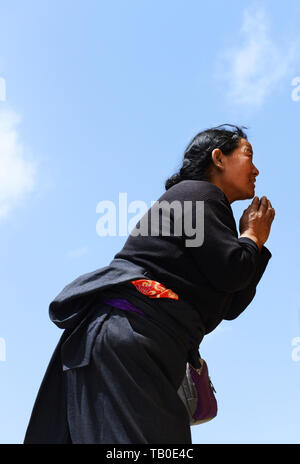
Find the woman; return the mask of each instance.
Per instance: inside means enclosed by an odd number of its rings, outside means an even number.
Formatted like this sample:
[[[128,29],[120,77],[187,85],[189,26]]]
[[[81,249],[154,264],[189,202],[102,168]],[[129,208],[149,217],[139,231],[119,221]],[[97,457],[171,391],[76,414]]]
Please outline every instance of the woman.
[[[240,219],[238,235],[231,207],[231,202],[254,198],[255,180],[259,172],[253,163],[252,148],[244,131],[237,126],[225,125],[203,131],[196,135],[185,150],[182,166],[179,172],[165,182],[166,191],[137,224],[119,252],[108,266],[84,275],[67,285],[51,303],[49,308],[51,320],[64,331],[51,360],[39,391],[23,443],[191,443],[191,438],[188,414],[177,392],[185,373],[187,360],[197,368],[199,345],[204,336],[216,328],[223,319],[231,320],[237,317],[250,303],[271,256],[270,252],[264,245],[268,238],[275,212],[266,196],[260,200],[255,197]],[[191,230],[197,240],[193,243]],[[166,225],[170,226],[166,234]]]

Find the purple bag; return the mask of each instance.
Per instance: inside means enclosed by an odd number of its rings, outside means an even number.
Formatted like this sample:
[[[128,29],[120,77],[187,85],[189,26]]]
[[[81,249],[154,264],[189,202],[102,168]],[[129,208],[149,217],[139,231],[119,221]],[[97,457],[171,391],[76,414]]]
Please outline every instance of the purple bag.
[[[199,359],[201,365],[201,369],[196,369],[189,363],[187,363],[186,370],[186,374],[178,390],[178,394],[185,405],[190,418],[190,425],[195,425],[212,420],[217,414],[217,401],[214,394],[216,392],[208,374],[208,370],[207,365],[204,359],[200,358]]]

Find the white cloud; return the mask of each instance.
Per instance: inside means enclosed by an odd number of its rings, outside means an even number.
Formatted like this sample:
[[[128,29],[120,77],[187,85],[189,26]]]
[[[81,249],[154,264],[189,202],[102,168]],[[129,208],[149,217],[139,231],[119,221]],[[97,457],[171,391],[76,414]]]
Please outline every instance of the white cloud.
[[[277,35],[275,40],[271,36],[269,22],[266,13],[262,7],[254,5],[244,11],[242,26],[238,36],[233,39],[240,45],[233,48],[223,50],[217,60],[216,71],[216,78],[219,80],[224,80],[227,88],[227,96],[232,103],[258,107],[262,104],[267,96],[275,90],[283,79],[286,78],[291,71],[291,67],[296,60],[300,49],[300,38],[298,37],[288,43],[284,44],[282,38]]]
[[[10,109],[5,108],[0,111],[0,220],[6,217],[13,208],[22,201],[26,193],[31,191],[34,187],[36,170],[36,164],[32,161],[25,159],[24,154],[25,150],[18,137],[17,127],[20,121],[20,117],[17,113]]]
[[[0,101],[5,101],[6,99],[6,83],[4,78],[0,77]]]
[[[0,338],[0,361],[6,361],[6,343],[4,338]]]
[[[67,257],[79,257],[84,255],[88,253],[88,249],[87,247],[83,247],[81,248],[80,248],[68,251],[67,255],[69,256]]]

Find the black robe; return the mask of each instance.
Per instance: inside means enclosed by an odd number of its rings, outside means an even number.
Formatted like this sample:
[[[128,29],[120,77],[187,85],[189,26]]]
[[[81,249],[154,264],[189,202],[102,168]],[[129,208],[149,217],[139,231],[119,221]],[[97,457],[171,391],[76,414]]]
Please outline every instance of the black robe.
[[[247,307],[254,297],[257,285],[263,274],[272,253],[264,246],[260,253],[256,244],[251,239],[238,237],[235,223],[230,205],[223,192],[217,187],[207,182],[199,181],[183,181],[170,189],[161,196],[159,200],[204,201],[204,243],[198,248],[184,248],[183,237],[172,236],[129,236],[122,250],[117,254],[108,266],[86,274],[82,275],[65,287],[49,306],[50,319],[64,331],[53,354],[39,390],[26,433],[24,443],[64,443],[71,442],[67,413],[66,396],[63,374],[71,370],[89,365],[94,342],[109,314],[105,311],[97,311],[99,299],[106,295],[125,297],[134,304],[142,306],[163,330],[174,329],[174,333],[183,330],[190,337],[191,345],[187,360],[196,363],[199,345],[204,335],[210,332],[224,319],[230,320],[235,318]],[[179,300],[151,301],[137,291],[129,282],[138,279],[154,279],[179,294]],[[145,219],[150,220],[151,210]],[[196,223],[193,209],[193,225]]]

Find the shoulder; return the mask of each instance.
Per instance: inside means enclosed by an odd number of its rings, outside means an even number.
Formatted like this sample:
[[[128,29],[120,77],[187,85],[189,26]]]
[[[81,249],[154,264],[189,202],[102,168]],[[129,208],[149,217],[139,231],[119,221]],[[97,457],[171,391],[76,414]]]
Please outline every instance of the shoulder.
[[[236,232],[236,224],[231,206],[225,194],[220,188],[208,181],[188,180],[184,180],[173,186],[169,189],[159,198],[158,203],[160,204],[164,201],[171,203],[175,201],[183,202],[188,201],[195,203],[198,201],[204,201],[204,212],[206,221],[218,219],[217,220],[227,225]]]
[[[214,200],[222,202],[229,203],[223,191],[218,187],[210,182],[206,181],[194,180],[184,180],[173,186],[162,195],[159,200],[166,200],[170,201],[177,200]]]

